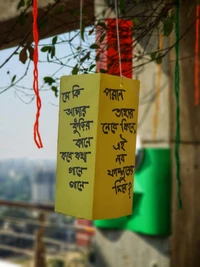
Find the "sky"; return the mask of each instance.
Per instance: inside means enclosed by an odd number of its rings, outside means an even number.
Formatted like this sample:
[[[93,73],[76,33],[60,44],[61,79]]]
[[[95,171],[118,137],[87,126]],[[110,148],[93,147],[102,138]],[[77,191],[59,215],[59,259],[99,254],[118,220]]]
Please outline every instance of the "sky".
[[[14,88],[12,88],[0,95],[0,159],[16,158],[39,159],[56,159],[58,122],[58,109],[59,99],[55,97],[52,91],[41,92],[42,107],[40,121],[40,132],[44,148],[38,150],[33,138],[33,128],[35,120],[36,106],[35,99],[29,104],[25,104],[16,96],[16,92]],[[16,54],[13,59],[2,69],[0,71],[0,92],[2,87],[9,84],[9,80],[16,74],[18,78],[24,71],[25,67],[19,60]],[[44,76],[49,76],[60,67],[59,65],[55,66],[54,64],[46,64],[39,65],[39,83],[41,86]],[[31,61],[31,68],[24,80],[19,84],[23,86],[31,88],[33,81],[33,64]],[[13,50],[13,49],[4,50],[0,51],[0,64],[7,58]],[[69,53],[69,48],[67,44],[60,46],[58,53],[63,54]],[[59,72],[59,76],[70,74],[71,70],[66,67]],[[45,55],[40,52],[40,59]],[[9,69],[10,75],[6,74]],[[45,40],[46,43],[49,40]]]
[[[41,115],[39,121],[39,128],[44,148],[38,149],[34,141],[33,134],[33,129],[35,120],[36,108],[35,98],[31,103],[27,104],[23,103],[16,94],[15,88],[11,88],[0,95],[0,160],[5,159],[25,158],[28,159],[43,159],[56,160],[57,152],[58,115],[59,109],[59,99],[55,97],[54,93],[50,90],[40,92],[40,95],[42,103]],[[5,86],[10,84],[10,80],[14,75],[18,75],[16,79],[22,75],[26,67],[19,60],[19,55],[15,55],[0,71],[0,92]],[[39,65],[39,86],[43,85],[43,77],[50,76],[60,68],[60,65],[44,63]],[[27,75],[19,84],[21,86],[30,88],[29,92],[33,92],[32,88],[33,80],[33,62],[31,62],[31,66]],[[56,50],[56,55],[59,57],[65,56],[71,53],[70,46],[66,43],[60,45]],[[0,65],[7,59],[15,48],[0,51]],[[71,74],[71,68],[64,67],[55,75],[58,77]],[[74,43],[75,47],[79,47],[80,37],[74,39]],[[39,42],[41,44],[51,44],[51,38]],[[43,60],[46,59],[44,53],[40,52],[39,55],[39,60]],[[69,63],[70,65],[75,66],[77,62],[75,60]],[[64,35],[60,35],[59,38],[65,38]],[[90,41],[93,42],[95,37],[92,37]],[[23,96],[17,91],[18,95]]]

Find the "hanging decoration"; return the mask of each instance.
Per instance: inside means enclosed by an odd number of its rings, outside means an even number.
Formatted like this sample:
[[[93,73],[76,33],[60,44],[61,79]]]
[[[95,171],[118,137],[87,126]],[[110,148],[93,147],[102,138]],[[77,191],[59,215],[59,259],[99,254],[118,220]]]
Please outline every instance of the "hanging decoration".
[[[122,70],[119,37],[119,29],[117,25],[117,41],[119,60],[120,61],[119,68],[120,76],[99,73],[93,74],[83,74],[61,77],[58,139],[56,184],[56,190],[55,211],[75,217],[88,219],[92,220],[97,219],[106,219],[115,218],[132,214],[133,192],[133,178],[135,161],[139,92],[139,81],[133,80],[122,76]]]
[[[199,103],[199,31],[200,23],[199,19],[200,13],[200,6],[197,1],[196,12],[196,26],[195,39],[196,37],[195,46],[195,71],[194,75],[195,93],[195,105],[197,106]]]
[[[34,140],[38,148],[42,148],[43,146],[42,141],[40,136],[39,127],[39,121],[41,106],[41,102],[38,85],[38,44],[39,40],[38,35],[38,27],[37,23],[38,13],[37,0],[33,0],[33,34],[35,46],[34,51],[33,62],[34,60],[34,67],[33,76],[34,74],[33,89],[35,93],[37,109],[35,122],[34,127]]]
[[[162,69],[162,61],[159,65],[158,63],[157,81],[156,87],[155,102],[155,109],[153,121],[153,140],[155,140],[157,135],[158,127],[159,116],[159,112],[160,94],[161,83]],[[159,36],[159,54],[160,56],[160,51],[162,51],[163,43],[163,38],[161,33]]]
[[[120,76],[120,71],[119,56],[117,46],[117,42],[116,19],[105,19],[106,29],[101,30],[103,28],[97,29],[96,33],[96,37],[97,43],[99,47],[96,52],[96,56],[100,58],[96,63],[96,71],[100,73],[103,68],[108,74]],[[119,42],[121,52],[120,55],[121,67],[123,71],[123,76],[132,79],[133,59],[133,38],[132,40],[133,32],[133,24],[132,20],[128,20],[118,19],[119,27],[119,33],[120,37]],[[100,40],[102,35],[105,35],[104,40],[101,42]]]
[[[179,14],[180,4],[178,0],[176,8],[176,17],[175,30],[176,40],[175,51],[176,55],[175,66],[175,83],[174,87],[176,102],[176,130],[175,145],[175,149],[176,169],[177,184],[178,190],[178,202],[180,210],[182,208],[181,189],[180,169],[180,157],[179,153],[180,141],[180,101],[179,97],[180,93],[180,83],[179,64],[179,35],[180,37],[179,30]]]
[[[80,218],[91,219],[104,219],[121,217],[132,213],[133,181],[133,176],[135,160],[137,123],[138,111],[139,81],[129,79],[111,75],[98,73],[99,74],[74,75],[61,77],[60,94],[60,105],[59,122],[58,141],[56,194],[55,211]],[[123,86],[119,85],[123,82]]]

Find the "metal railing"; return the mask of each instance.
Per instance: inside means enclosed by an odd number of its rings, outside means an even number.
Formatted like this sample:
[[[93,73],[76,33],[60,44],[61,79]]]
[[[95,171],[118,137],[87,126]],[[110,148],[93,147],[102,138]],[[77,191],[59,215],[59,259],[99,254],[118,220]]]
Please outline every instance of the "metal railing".
[[[32,243],[32,248],[30,244],[27,248],[21,248],[18,246],[13,244],[8,244],[0,241],[0,250],[10,251],[19,254],[27,256],[32,259],[34,267],[47,267],[47,260],[54,258],[61,259],[65,260],[68,253],[73,251],[81,253],[85,255],[88,251],[89,247],[81,247],[76,244],[76,242],[69,242],[66,240],[59,240],[58,238],[46,236],[46,231],[48,228],[63,231],[72,231],[75,233],[87,233],[92,236],[94,233],[94,228],[86,226],[81,226],[73,224],[58,225],[48,220],[48,216],[54,212],[54,208],[53,205],[43,204],[28,203],[11,201],[4,200],[0,200],[0,208],[5,207],[9,209],[23,210],[30,214],[37,211],[38,217],[37,219],[27,218],[23,218],[8,216],[0,215],[0,222],[2,222],[2,226],[0,229],[0,235],[1,239],[7,238],[8,239],[27,240]],[[16,227],[23,225],[25,229],[26,227],[31,225],[36,230],[31,233],[23,231],[23,227],[20,228],[20,232],[14,229]],[[12,225],[12,227],[9,226],[5,227],[6,223]]]

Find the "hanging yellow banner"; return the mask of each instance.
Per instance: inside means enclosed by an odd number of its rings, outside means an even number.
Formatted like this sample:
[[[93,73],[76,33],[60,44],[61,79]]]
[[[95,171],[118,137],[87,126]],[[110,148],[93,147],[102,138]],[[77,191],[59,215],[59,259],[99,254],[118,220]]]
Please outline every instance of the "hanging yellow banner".
[[[65,76],[61,77],[58,143],[56,185],[56,192],[55,211],[75,217],[93,220],[115,218],[131,214],[132,212],[133,179],[135,159],[136,141],[138,111],[139,91],[139,81],[133,80],[127,78],[97,73],[99,74],[92,74]]]

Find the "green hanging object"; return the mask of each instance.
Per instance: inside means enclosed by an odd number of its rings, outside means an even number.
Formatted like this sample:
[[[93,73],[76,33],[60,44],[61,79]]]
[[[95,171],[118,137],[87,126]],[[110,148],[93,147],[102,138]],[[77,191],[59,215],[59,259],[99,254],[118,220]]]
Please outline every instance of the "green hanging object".
[[[174,89],[176,101],[176,130],[175,145],[175,149],[176,169],[176,173],[178,193],[178,199],[179,209],[182,209],[181,189],[180,169],[180,157],[179,153],[180,141],[180,102],[179,98],[180,94],[179,95],[180,89],[180,82],[179,63],[179,34],[180,36],[179,29],[179,20],[180,4],[178,0],[176,8],[176,17],[175,30],[176,40],[175,51],[176,55],[175,68],[175,84]]]

